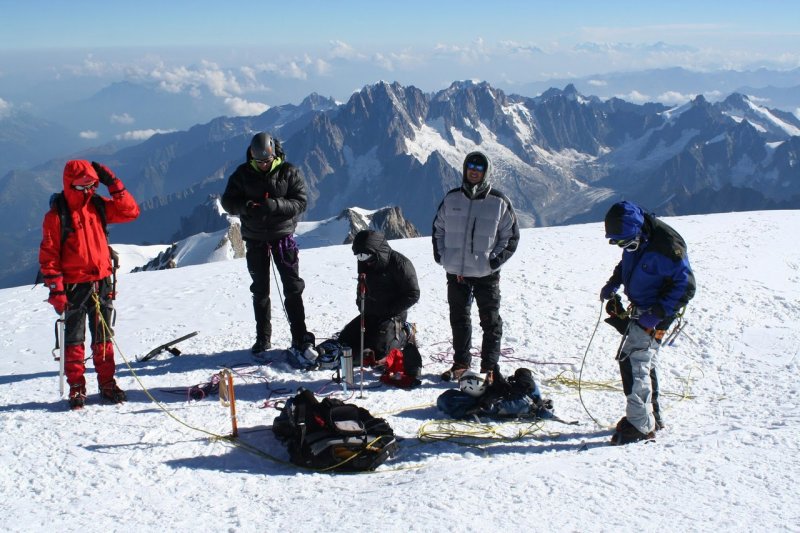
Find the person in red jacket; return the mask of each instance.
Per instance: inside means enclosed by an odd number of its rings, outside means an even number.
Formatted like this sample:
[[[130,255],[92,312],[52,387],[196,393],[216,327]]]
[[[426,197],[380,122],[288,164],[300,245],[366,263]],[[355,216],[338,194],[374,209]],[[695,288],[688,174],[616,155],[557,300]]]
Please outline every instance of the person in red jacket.
[[[59,315],[65,313],[65,359],[64,370],[69,387],[69,404],[71,409],[80,409],[85,405],[86,391],[84,374],[85,366],[85,331],[87,315],[90,325],[92,357],[102,398],[118,403],[126,401],[126,394],[116,385],[114,354],[110,324],[113,310],[112,261],[104,223],[119,223],[132,221],[139,216],[139,206],[119,179],[104,165],[83,160],[71,160],[66,163],[63,174],[63,196],[71,223],[68,231],[62,231],[62,219],[55,202],[45,216],[43,224],[43,236],[39,253],[40,268],[50,292],[48,301]],[[92,200],[99,183],[104,184],[111,195],[111,199],[98,196]]]

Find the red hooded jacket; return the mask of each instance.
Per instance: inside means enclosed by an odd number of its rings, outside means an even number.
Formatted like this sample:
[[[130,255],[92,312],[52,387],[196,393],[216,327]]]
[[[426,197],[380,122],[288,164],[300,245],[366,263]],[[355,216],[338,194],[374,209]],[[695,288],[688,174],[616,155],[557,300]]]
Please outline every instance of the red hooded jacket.
[[[112,274],[112,267],[107,238],[99,215],[96,208],[90,200],[93,193],[75,190],[72,186],[76,181],[84,182],[88,178],[94,178],[94,182],[99,182],[97,174],[89,161],[81,160],[71,160],[66,163],[63,175],[64,196],[68,206],[74,231],[69,233],[62,244],[61,220],[55,207],[46,213],[43,224],[43,238],[40,246],[39,261],[42,273],[47,278],[53,278],[63,274],[63,283],[80,283],[100,280]],[[139,208],[134,198],[129,194],[120,180],[116,179],[108,188],[112,199],[104,198],[106,220],[108,224],[128,222],[136,219],[139,214]]]

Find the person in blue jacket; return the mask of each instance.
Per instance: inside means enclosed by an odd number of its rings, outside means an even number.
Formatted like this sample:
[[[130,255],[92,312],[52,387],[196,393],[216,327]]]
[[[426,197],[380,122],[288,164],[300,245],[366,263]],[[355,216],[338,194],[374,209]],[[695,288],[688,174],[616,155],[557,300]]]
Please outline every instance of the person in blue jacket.
[[[624,293],[632,305],[623,344],[617,355],[627,402],[626,415],[618,423],[611,443],[620,444],[655,438],[655,430],[664,428],[658,403],[658,381],[656,371],[656,358],[662,338],[678,313],[693,297],[696,289],[694,275],[688,259],[686,243],[677,231],[651,214],[646,213],[634,203],[623,201],[613,204],[605,216],[605,235],[610,244],[620,247],[623,251],[621,260],[600,292],[601,301],[614,298],[620,286],[624,286]]]

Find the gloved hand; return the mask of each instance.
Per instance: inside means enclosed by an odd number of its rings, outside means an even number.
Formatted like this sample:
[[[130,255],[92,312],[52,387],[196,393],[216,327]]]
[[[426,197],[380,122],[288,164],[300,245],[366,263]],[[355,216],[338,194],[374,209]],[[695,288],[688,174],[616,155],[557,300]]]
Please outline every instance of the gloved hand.
[[[661,317],[654,313],[650,311],[646,311],[637,319],[638,323],[642,328],[646,329],[650,329],[655,328],[657,324],[661,321]]]
[[[92,160],[91,164],[98,176],[100,182],[108,187],[111,187],[117,179],[111,170],[106,166]]]
[[[611,282],[607,282],[602,288],[600,292],[600,300],[607,300],[611,298],[618,290],[619,286]]]
[[[270,215],[274,214],[277,210],[278,206],[278,201],[272,198],[267,198],[263,204],[263,210],[265,214]]]
[[[248,214],[254,217],[263,217],[271,215],[277,208],[277,200],[267,198],[262,204],[251,200],[247,201],[246,206]]]
[[[59,277],[47,283],[47,285],[50,290],[48,301],[54,308],[57,314],[61,314],[64,313],[68,303],[63,283],[63,278],[59,276]]]
[[[627,311],[623,305],[621,297],[617,294],[613,294],[608,300],[605,307],[606,312],[612,317],[626,318],[628,315]]]

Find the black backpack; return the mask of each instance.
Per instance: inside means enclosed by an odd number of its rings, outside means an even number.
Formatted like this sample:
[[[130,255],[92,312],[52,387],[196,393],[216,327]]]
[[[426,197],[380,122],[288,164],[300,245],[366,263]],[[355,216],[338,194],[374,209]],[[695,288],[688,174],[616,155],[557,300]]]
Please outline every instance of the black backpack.
[[[61,228],[61,242],[63,243],[71,232],[75,232],[72,224],[72,220],[66,200],[63,191],[61,192],[52,194],[49,202],[51,208],[55,208],[59,216]],[[105,203],[101,195],[93,194],[90,200],[94,205],[97,211],[104,233],[108,239],[107,219],[105,209]]]
[[[49,201],[50,209],[54,208],[59,216],[61,231],[61,244],[63,245],[69,234],[75,231],[72,222],[68,206],[63,191],[61,192],[52,194]],[[108,241],[108,234],[105,200],[99,195],[93,194],[90,200],[94,205],[96,209],[105,235]],[[119,267],[119,256],[113,248],[109,245],[109,250],[112,263],[112,271],[113,285],[116,286],[116,272]],[[44,282],[44,275],[38,270],[34,285]]]
[[[312,392],[301,388],[295,397],[287,400],[278,417],[274,420],[272,428],[277,438],[287,445],[291,462],[296,465],[314,469],[336,471],[372,471],[397,452],[397,444],[393,430],[384,419],[373,417],[366,409],[331,398],[318,401]]]

